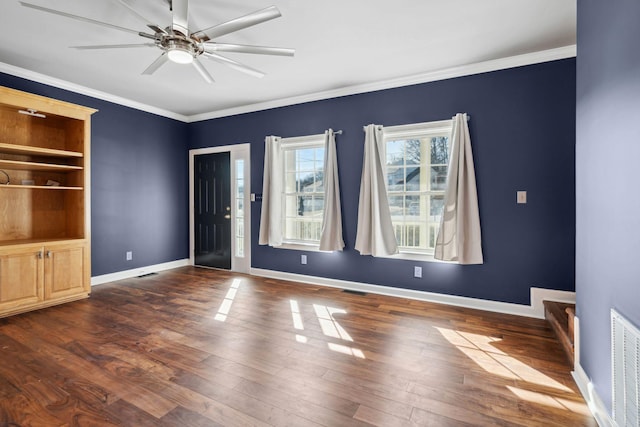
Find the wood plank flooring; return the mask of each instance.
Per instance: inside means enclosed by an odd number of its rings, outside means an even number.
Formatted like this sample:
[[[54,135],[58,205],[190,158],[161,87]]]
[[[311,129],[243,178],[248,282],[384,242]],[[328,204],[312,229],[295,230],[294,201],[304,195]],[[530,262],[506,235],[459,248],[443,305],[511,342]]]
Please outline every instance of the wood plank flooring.
[[[17,426],[462,426],[596,426],[571,377],[570,368],[559,344],[545,321],[375,295],[358,295],[333,289],[212,270],[185,267],[142,278],[135,278],[95,287],[89,299],[0,320],[0,427]]]

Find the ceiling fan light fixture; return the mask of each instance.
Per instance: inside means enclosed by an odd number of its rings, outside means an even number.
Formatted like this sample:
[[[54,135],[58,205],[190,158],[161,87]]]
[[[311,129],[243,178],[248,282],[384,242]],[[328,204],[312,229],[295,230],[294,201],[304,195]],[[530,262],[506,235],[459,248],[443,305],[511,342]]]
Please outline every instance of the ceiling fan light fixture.
[[[180,64],[189,64],[193,62],[194,58],[193,54],[190,50],[179,47],[174,47],[167,50],[168,59],[175,63]]]

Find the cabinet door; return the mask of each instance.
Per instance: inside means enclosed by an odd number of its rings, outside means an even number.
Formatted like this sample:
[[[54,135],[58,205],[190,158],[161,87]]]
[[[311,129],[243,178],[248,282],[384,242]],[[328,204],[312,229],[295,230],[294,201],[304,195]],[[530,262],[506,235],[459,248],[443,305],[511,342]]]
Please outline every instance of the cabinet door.
[[[45,268],[44,266],[45,277],[44,288],[46,300],[64,298],[69,297],[88,292],[86,286],[85,271],[86,266],[85,259],[86,244],[72,243],[74,244],[49,245],[45,247]]]
[[[43,300],[43,258],[42,260],[43,249],[40,245],[21,249],[4,250],[0,250],[0,312],[6,312],[26,306],[37,304]]]

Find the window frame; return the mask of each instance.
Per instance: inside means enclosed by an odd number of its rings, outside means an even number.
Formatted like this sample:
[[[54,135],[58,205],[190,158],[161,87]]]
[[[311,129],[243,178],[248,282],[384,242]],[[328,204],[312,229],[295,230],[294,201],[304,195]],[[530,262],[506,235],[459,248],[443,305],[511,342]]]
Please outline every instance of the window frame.
[[[383,151],[381,155],[383,162],[385,181],[385,187],[387,184],[387,143],[394,140],[423,139],[431,137],[447,135],[448,141],[448,150],[450,156],[451,150],[451,133],[453,125],[453,120],[436,121],[383,127]],[[414,250],[398,247],[398,253],[388,257],[390,258],[423,261],[446,262],[434,259],[434,250]],[[386,192],[388,200],[394,195],[411,196],[418,196],[423,195],[430,196],[436,193],[444,195],[446,189],[441,191],[435,191],[431,190],[412,192],[407,192],[406,188],[401,192],[391,192],[386,187]],[[420,222],[429,225],[428,218],[421,217]],[[430,167],[431,163],[429,158],[429,163],[423,166]],[[395,232],[395,223],[394,225],[394,234]],[[423,167],[422,163],[419,167]]]
[[[319,251],[320,240],[295,240],[286,238],[286,206],[287,196],[296,195],[300,193],[298,191],[292,192],[287,192],[287,187],[286,182],[287,176],[286,161],[287,151],[312,148],[314,149],[319,148],[325,150],[325,134],[319,134],[305,136],[285,138],[280,138],[280,149],[282,153],[283,164],[282,165],[283,169],[279,178],[282,182],[282,210],[283,214],[282,233],[282,244],[276,248],[306,251]],[[324,152],[323,155],[323,165],[322,169],[324,174],[325,169],[324,160]],[[324,198],[324,189],[322,195]],[[323,205],[323,214],[324,212],[324,203]]]

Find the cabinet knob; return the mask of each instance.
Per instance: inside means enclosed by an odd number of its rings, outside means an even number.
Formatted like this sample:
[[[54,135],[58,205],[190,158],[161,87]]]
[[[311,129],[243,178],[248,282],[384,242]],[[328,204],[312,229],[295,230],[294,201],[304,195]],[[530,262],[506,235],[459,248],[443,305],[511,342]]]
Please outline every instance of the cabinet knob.
[[[51,258],[51,252],[49,249],[46,253],[46,257],[49,258]]]
[[[44,258],[43,257],[43,252],[41,251],[40,250],[37,254],[37,258],[40,259]]]

